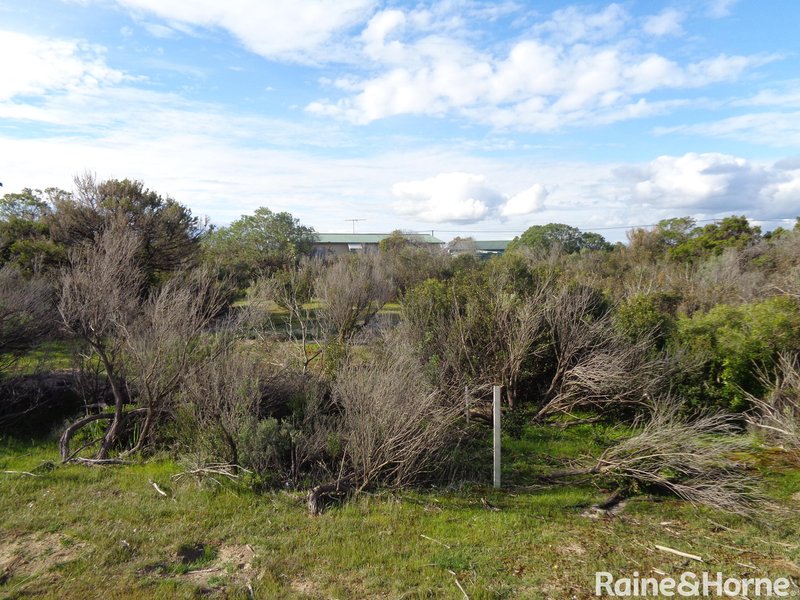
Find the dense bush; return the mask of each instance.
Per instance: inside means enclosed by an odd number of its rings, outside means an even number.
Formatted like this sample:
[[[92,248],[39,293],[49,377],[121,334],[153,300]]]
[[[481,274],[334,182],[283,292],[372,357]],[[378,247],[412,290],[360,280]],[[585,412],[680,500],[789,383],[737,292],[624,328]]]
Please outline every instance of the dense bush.
[[[761,396],[767,391],[759,374],[774,372],[779,353],[800,351],[800,311],[796,300],[782,296],[758,302],[736,306],[719,305],[706,312],[699,312],[690,317],[681,317],[678,321],[677,339],[688,355],[688,360],[696,365],[693,373],[685,377],[682,387],[688,399],[697,406],[715,406],[737,411],[747,408],[749,395]]]

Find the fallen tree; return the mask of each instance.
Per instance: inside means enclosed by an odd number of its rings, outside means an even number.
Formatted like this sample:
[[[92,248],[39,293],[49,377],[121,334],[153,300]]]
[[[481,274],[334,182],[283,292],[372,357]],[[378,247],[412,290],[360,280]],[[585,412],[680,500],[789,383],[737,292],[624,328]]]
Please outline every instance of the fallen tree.
[[[764,507],[763,498],[759,492],[756,479],[733,455],[747,447],[747,440],[739,434],[737,423],[730,414],[710,414],[691,420],[680,415],[677,404],[661,401],[656,404],[653,414],[637,433],[608,448],[599,457],[578,468],[551,473],[545,479],[558,480],[582,476],[589,476],[607,486],[614,488],[617,499],[643,492],[666,492],[697,505],[701,505],[741,515],[751,515]]]

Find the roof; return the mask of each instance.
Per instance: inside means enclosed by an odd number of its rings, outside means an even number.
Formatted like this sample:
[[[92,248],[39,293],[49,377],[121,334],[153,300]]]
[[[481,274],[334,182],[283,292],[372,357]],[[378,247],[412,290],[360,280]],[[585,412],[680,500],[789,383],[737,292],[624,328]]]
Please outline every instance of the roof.
[[[451,244],[451,249],[456,252],[500,253],[505,252],[511,240],[474,240],[470,238],[462,238],[453,241]]]
[[[472,242],[476,251],[493,251],[500,252],[506,250],[511,240],[476,240]]]
[[[390,236],[390,233],[369,233],[361,234],[339,233],[317,233],[315,242],[323,244],[377,244],[384,239]],[[430,244],[444,244],[443,241],[429,234],[402,234],[407,238],[413,241]]]

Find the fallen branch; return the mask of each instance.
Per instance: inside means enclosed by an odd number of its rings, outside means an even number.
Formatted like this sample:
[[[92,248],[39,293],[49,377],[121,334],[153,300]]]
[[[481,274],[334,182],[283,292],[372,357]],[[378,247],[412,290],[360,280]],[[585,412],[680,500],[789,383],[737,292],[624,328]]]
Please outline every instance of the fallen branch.
[[[152,480],[149,480],[149,481],[157,492],[162,496],[167,497],[168,497],[168,494],[159,487],[157,483]]]
[[[450,548],[452,547],[440,541],[430,537],[423,534],[420,534],[420,538],[421,537],[428,540],[440,545],[448,549],[452,549]]]
[[[700,562],[704,562],[702,557],[684,552],[668,547],[656,544],[654,544],[655,548],[664,552],[670,553],[681,557],[691,559]]]
[[[94,459],[81,457],[78,457],[71,459],[71,462],[75,462],[91,466],[114,465],[128,465],[133,464],[132,462],[116,458]]]
[[[465,600],[469,600],[469,597],[464,589],[461,585],[457,577],[455,572],[454,572],[450,570],[449,571],[454,577],[454,581],[456,585],[462,593],[464,597]]]
[[[218,481],[211,476],[216,475],[225,477],[235,482],[239,479],[238,473],[241,471],[248,473],[252,472],[236,464],[222,463],[214,463],[206,466],[188,470],[171,476],[173,480],[178,481],[184,477],[189,476],[194,476],[199,478],[208,477],[215,481]]]
[[[23,471],[5,470],[1,472],[4,474],[12,474],[29,476],[34,477],[39,476],[31,472]]]

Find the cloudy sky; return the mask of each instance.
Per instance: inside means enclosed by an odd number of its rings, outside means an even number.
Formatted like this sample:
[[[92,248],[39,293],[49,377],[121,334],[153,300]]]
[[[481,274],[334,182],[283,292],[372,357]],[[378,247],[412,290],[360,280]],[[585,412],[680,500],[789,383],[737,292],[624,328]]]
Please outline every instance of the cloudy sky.
[[[770,228],[800,213],[800,3],[795,0],[638,0],[609,3],[439,1],[435,2],[380,2],[376,0],[0,0],[0,179],[3,193],[51,185],[71,189],[73,175],[89,170],[101,178],[136,178],[222,225],[261,206],[288,211],[320,232],[350,231],[349,219],[362,219],[356,231],[433,230],[445,240],[459,233],[485,239],[509,238],[535,223],[562,222],[623,240],[625,226],[649,224],[666,217],[688,215],[701,219],[744,213]]]

